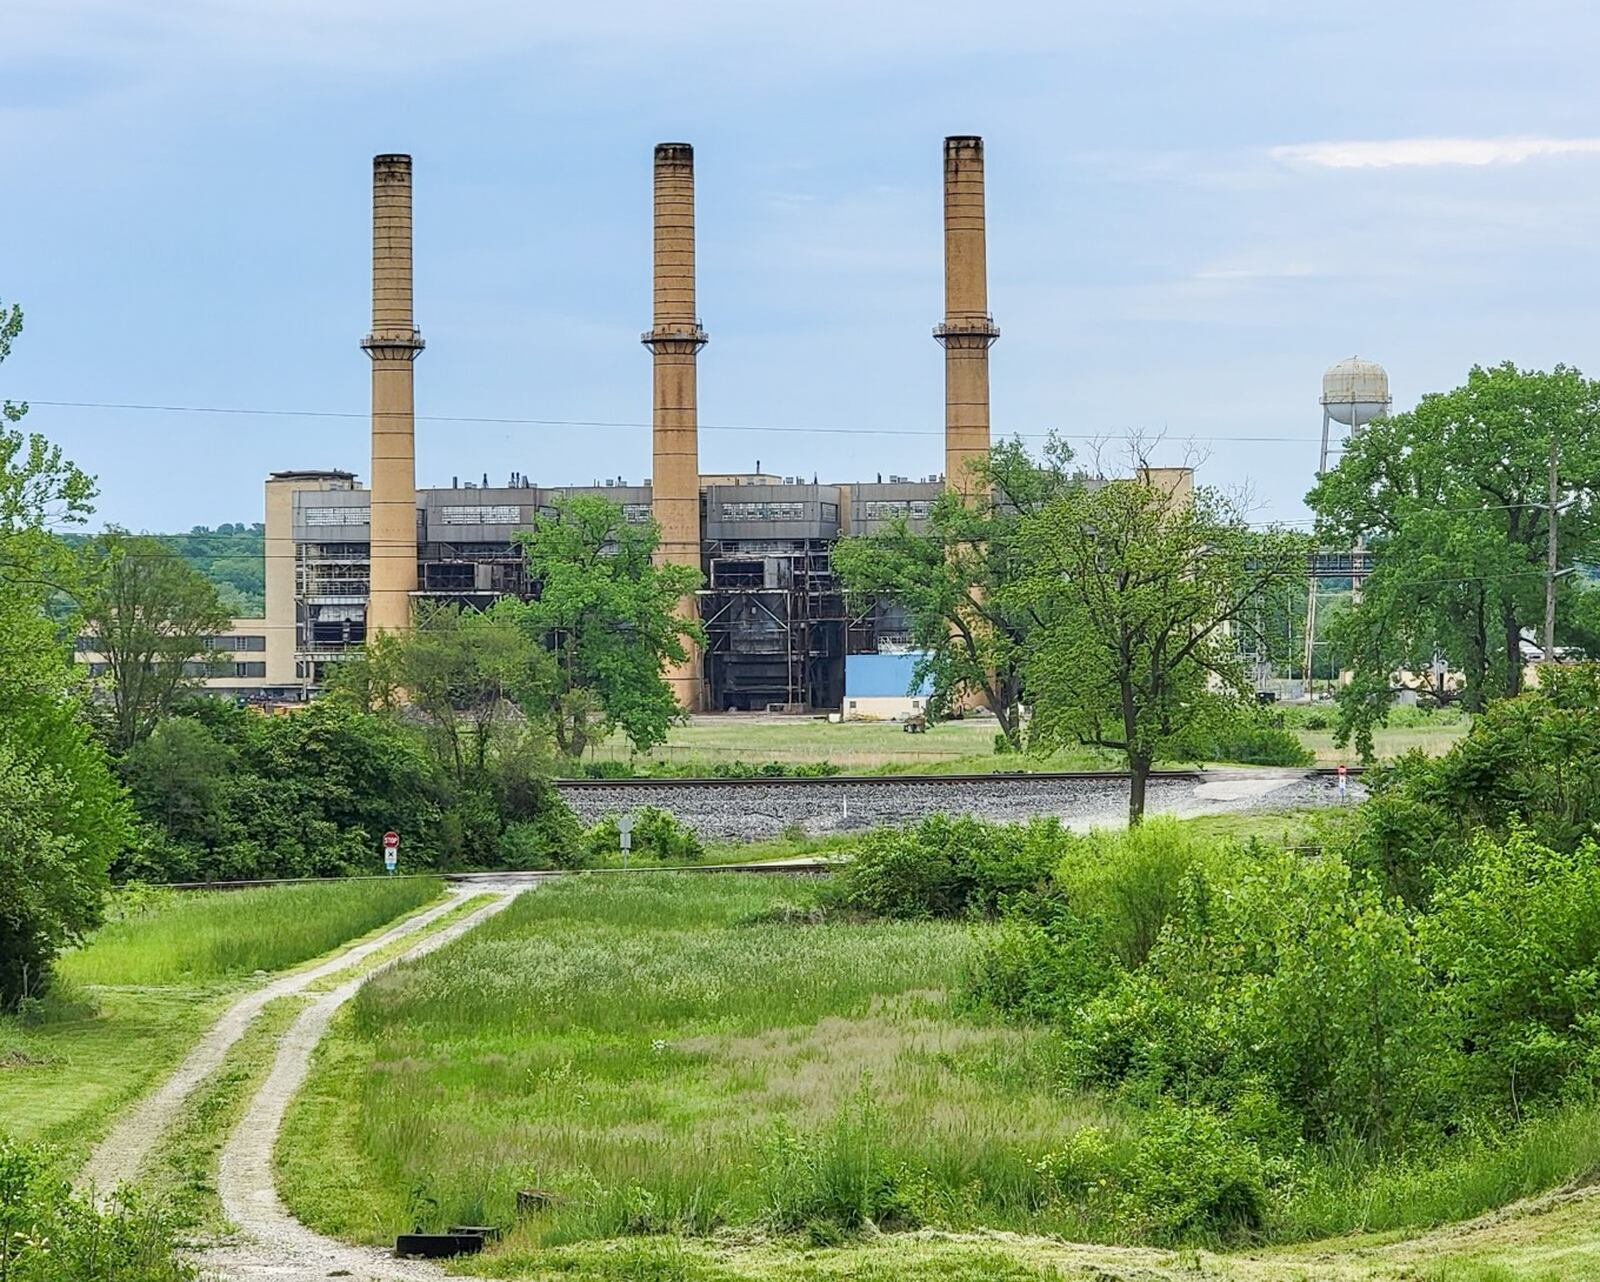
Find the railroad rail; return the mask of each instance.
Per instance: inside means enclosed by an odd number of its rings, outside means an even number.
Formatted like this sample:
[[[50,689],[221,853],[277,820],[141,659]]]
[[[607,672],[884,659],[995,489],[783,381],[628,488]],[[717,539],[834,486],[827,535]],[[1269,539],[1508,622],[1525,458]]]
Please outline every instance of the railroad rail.
[[[604,876],[615,874],[670,873],[736,873],[802,876],[827,875],[834,867],[833,859],[813,858],[690,865],[640,865],[577,869],[475,871],[435,871],[400,874],[363,874],[304,877],[243,879],[158,884],[161,889],[208,891],[220,891],[294,885],[307,885],[352,881],[387,881],[427,877],[460,884],[517,882],[531,885],[543,880],[573,875]]]
[[[1047,772],[1001,771],[994,772],[951,774],[817,775],[693,776],[630,776],[610,778],[564,778],[553,781],[561,791],[579,791],[612,788],[647,788],[828,787],[832,786],[877,787],[933,786],[1009,782],[1127,782],[1130,776],[1126,772],[1086,771]],[[1150,780],[1199,781],[1204,777],[1201,770],[1166,770],[1151,772]]]
[[[860,787],[904,787],[908,785],[938,786],[1006,782],[1088,782],[1127,783],[1131,776],[1125,771],[998,771],[994,772],[949,774],[815,775],[696,776],[628,776],[608,778],[562,778],[554,781],[559,790],[576,792],[619,788],[642,789],[774,787],[808,788],[837,786]],[[1198,768],[1151,771],[1149,781],[1204,782],[1214,771]],[[1304,768],[1304,777],[1337,777],[1339,766]],[[1346,767],[1348,777],[1360,776],[1364,768],[1354,765]],[[1250,767],[1223,767],[1249,771]]]

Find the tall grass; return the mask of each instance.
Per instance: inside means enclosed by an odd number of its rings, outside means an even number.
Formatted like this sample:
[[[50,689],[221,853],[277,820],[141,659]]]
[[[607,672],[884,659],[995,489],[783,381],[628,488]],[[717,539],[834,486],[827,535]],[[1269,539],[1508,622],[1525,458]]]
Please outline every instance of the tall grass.
[[[215,980],[285,968],[327,952],[438,897],[441,884],[434,878],[403,878],[391,880],[350,881],[221,892],[136,891],[114,906],[113,917],[82,948],[61,956],[58,971],[70,982],[95,984],[164,984]]]
[[[956,923],[812,923],[813,884],[762,877],[658,875],[631,881],[577,878],[539,890],[455,945],[372,980],[337,1024],[280,1146],[281,1188],[301,1217],[376,1240],[412,1225],[513,1221],[518,1187],[549,1189],[558,1200],[521,1230],[544,1244],[664,1230],[703,1232],[727,1224],[791,1225],[814,1218],[846,1227],[862,1219],[1023,1224],[1040,1198],[1037,1161],[1083,1124],[1118,1125],[1090,1099],[1058,1092],[1059,1058],[1051,1035],[958,1016],[947,1002],[974,943],[974,928]],[[359,1198],[326,1168],[358,1169]]]

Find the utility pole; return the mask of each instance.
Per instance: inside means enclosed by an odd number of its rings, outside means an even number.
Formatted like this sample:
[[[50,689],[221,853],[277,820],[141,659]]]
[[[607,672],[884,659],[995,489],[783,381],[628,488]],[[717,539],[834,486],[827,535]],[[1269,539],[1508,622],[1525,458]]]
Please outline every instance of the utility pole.
[[[1546,590],[1543,644],[1543,657],[1545,662],[1555,662],[1555,648],[1556,580],[1558,576],[1558,438],[1553,430],[1549,443],[1548,466],[1548,510]]]

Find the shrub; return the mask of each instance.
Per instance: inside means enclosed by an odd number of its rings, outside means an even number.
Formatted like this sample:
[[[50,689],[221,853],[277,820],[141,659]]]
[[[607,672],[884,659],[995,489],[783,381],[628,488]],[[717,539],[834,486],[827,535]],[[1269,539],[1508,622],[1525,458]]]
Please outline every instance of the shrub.
[[[657,807],[646,806],[635,811],[629,856],[630,862],[692,863],[703,857],[704,847],[692,828],[682,824],[668,811]],[[585,859],[591,864],[605,864],[621,861],[620,830],[617,816],[613,815],[603,819],[588,829],[581,843]]]
[[[1528,828],[1541,844],[1560,851],[1573,851],[1583,839],[1600,831],[1600,663],[1545,667],[1539,689],[1495,703],[1475,718],[1468,734],[1438,759],[1414,752],[1369,780],[1386,805],[1361,809],[1375,831],[1360,831],[1352,858],[1381,870],[1402,866],[1411,882],[1422,880],[1439,864],[1453,862],[1479,829],[1504,838],[1518,825]]]
[[[1439,1002],[1451,1043],[1464,1049],[1460,1057],[1462,1086],[1469,1102],[1493,1101],[1513,1118],[1532,1105],[1557,1099],[1563,1092],[1588,1093],[1600,1084],[1600,1011],[1597,1006],[1600,966],[1600,849],[1591,840],[1568,854],[1539,845],[1527,832],[1516,832],[1504,843],[1480,836],[1467,860],[1444,880],[1418,927],[1424,959],[1441,984]]]
[[[1208,760],[1287,767],[1306,766],[1314,763],[1315,757],[1291,730],[1276,725],[1261,724],[1241,726],[1224,732],[1217,737],[1203,754],[1204,759]]]
[[[880,916],[910,918],[994,914],[1007,898],[1029,889],[1043,887],[1067,837],[1056,819],[1034,819],[1025,824],[992,825],[967,817],[935,815],[905,829],[878,829],[866,835],[852,860],[841,868],[830,881],[828,896],[839,907]]]
[[[1200,1239],[1235,1239],[1261,1227],[1267,1210],[1266,1166],[1256,1145],[1231,1135],[1220,1117],[1206,1109],[1172,1107],[1155,1110],[1148,1118],[1126,1176],[1131,1211],[1143,1229],[1153,1237],[1176,1241]]]
[[[1074,914],[1056,899],[1030,906],[1029,912],[1011,915],[974,953],[965,985],[968,998],[1023,1019],[1063,1024],[1071,1020],[1080,1004],[1108,984],[1116,973],[1096,924]]]
[[[1055,886],[1045,894],[1013,898],[1008,919],[976,952],[967,991],[980,1002],[1029,1019],[1068,1022],[1080,1004],[1125,972],[1143,964],[1180,897],[1182,884],[1190,870],[1215,863],[1215,847],[1193,836],[1180,822],[1153,818],[1133,831],[1062,837],[1064,852],[1055,867]]]
[[[1056,870],[1056,880],[1075,914],[1099,922],[1104,945],[1128,968],[1143,964],[1169,915],[1177,907],[1183,882],[1190,870],[1215,864],[1218,847],[1195,835],[1179,821],[1156,817],[1129,831],[1116,833],[1098,832],[1073,840]]]
[[[1112,1183],[1121,1174],[1112,1143],[1102,1128],[1090,1125],[1082,1127],[1072,1133],[1061,1149],[1047,1154],[1036,1163],[1035,1170],[1056,1195],[1078,1200],[1085,1199]]]
[[[1071,1073],[1084,1083],[1112,1086],[1147,1104],[1172,1096],[1225,1108],[1246,1087],[1270,1089],[1314,1140],[1346,1132],[1378,1145],[1401,1133],[1423,1107],[1428,1068],[1439,1064],[1441,1049],[1414,940],[1405,921],[1368,888],[1352,884],[1350,869],[1333,856],[1307,860],[1276,853],[1256,858],[1234,875],[1189,871],[1176,908],[1143,967],[1118,979],[1086,1004],[1067,1036]]]
[[[178,1258],[171,1228],[163,1216],[130,1193],[121,1193],[107,1208],[99,1209],[86,1197],[72,1194],[66,1182],[52,1173],[49,1153],[21,1146],[0,1136],[0,1276],[18,1282],[185,1282],[198,1276],[198,1269]]]
[[[513,821],[506,824],[499,837],[500,864],[508,869],[526,870],[579,867],[583,854],[578,843],[567,840],[561,826],[539,821]]]

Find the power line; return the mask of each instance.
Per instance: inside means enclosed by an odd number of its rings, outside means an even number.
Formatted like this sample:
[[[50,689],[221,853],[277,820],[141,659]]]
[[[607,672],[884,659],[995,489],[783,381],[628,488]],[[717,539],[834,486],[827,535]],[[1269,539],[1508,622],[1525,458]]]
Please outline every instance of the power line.
[[[245,416],[355,420],[368,421],[375,415],[365,411],[351,411],[48,400],[26,400],[32,406],[81,409]],[[813,426],[701,423],[698,430],[707,431],[815,435],[944,437],[944,429],[891,428],[859,426]],[[501,426],[542,426],[637,430],[650,430],[653,424],[645,421],[538,418],[533,417],[413,414],[413,421]],[[1311,445],[1310,438],[1297,436],[1196,436],[1170,437],[1173,443],[1192,441],[1230,443]],[[1138,433],[1072,433],[1056,431],[997,431],[1001,435],[1043,440],[1053,436],[1068,440],[1099,441],[1138,439]],[[1151,445],[1163,442],[1151,437]]]

